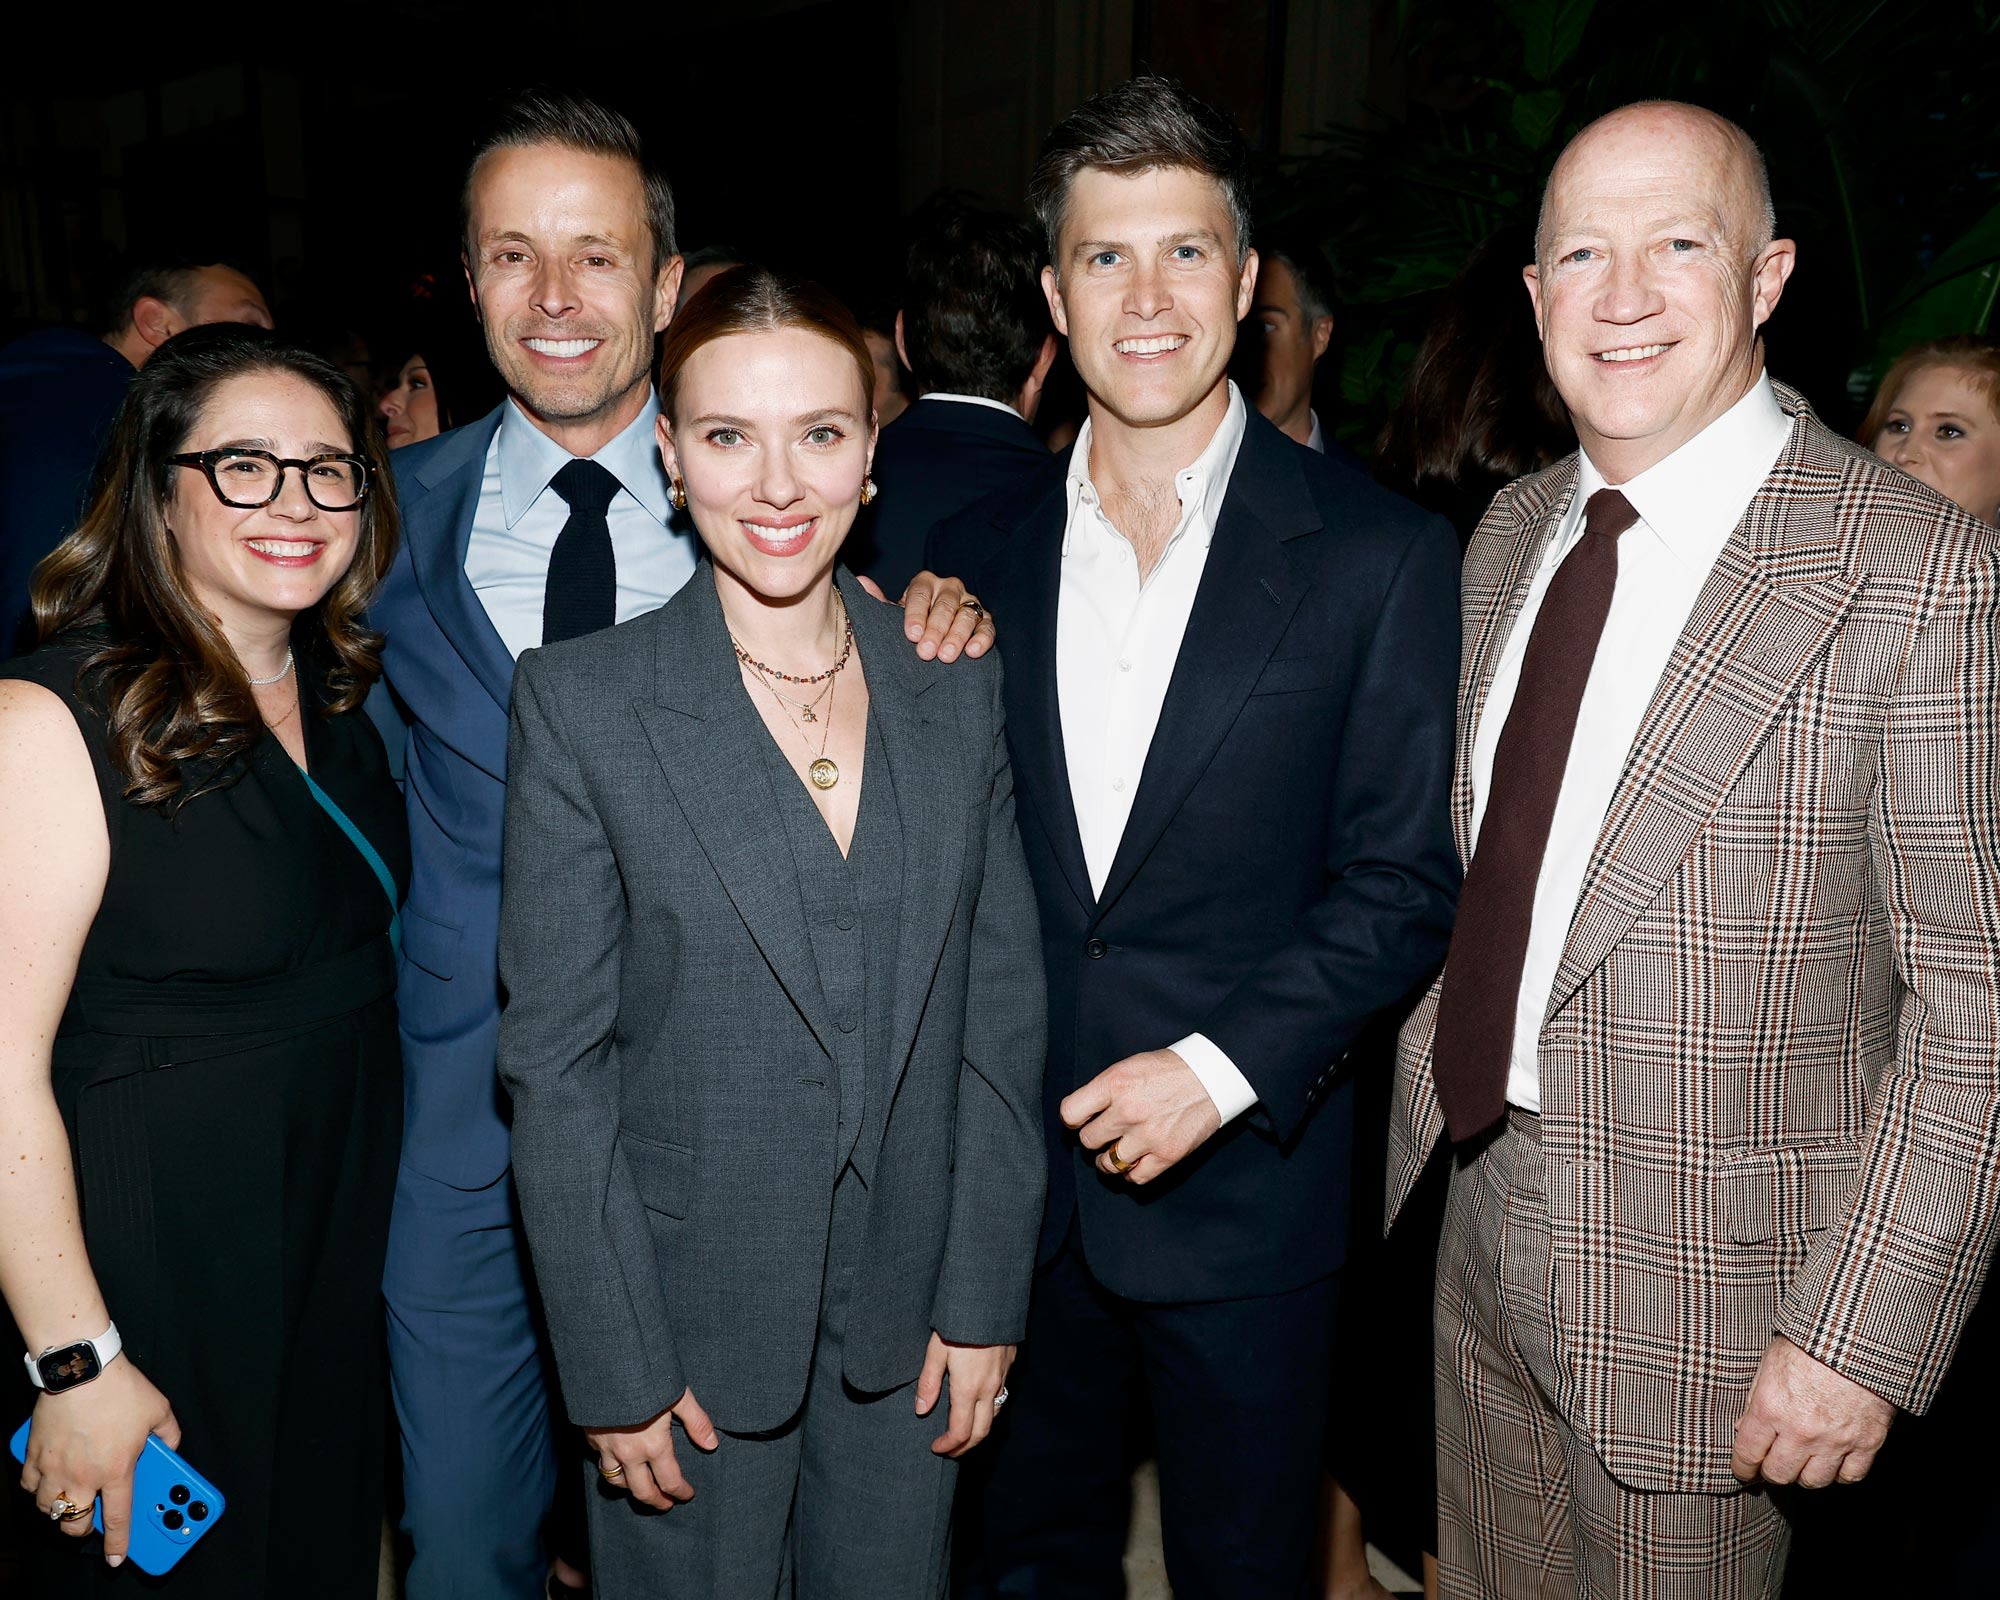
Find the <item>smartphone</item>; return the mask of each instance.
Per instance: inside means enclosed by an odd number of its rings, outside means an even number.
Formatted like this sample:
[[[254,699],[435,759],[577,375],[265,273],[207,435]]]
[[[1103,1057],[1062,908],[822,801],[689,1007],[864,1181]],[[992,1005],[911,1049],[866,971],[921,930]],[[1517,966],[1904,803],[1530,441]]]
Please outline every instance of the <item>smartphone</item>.
[[[135,1467],[128,1559],[142,1571],[158,1576],[172,1569],[225,1512],[223,1493],[157,1437],[149,1434]],[[14,1434],[10,1446],[17,1463],[26,1460],[32,1418]],[[93,1528],[103,1533],[102,1500],[99,1496],[93,1511]]]

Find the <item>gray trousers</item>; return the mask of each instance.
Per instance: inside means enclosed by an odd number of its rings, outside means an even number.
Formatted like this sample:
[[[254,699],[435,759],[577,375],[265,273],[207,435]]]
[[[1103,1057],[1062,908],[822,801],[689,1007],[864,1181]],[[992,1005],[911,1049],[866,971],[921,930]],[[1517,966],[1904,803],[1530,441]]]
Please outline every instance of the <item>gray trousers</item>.
[[[1553,1307],[1549,1222],[1539,1117],[1511,1108],[1500,1133],[1452,1173],[1439,1259],[1435,1309],[1441,1594],[1458,1600],[1773,1600],[1781,1588],[1790,1527],[1765,1488],[1722,1494],[1652,1492],[1628,1488],[1615,1479],[1554,1403],[1562,1336]]]
[[[914,1382],[884,1394],[859,1394],[842,1379],[844,1329],[868,1196],[850,1167],[836,1186],[825,1288],[805,1404],[781,1429],[755,1434],[721,1432],[715,1452],[698,1451],[676,1428],[675,1455],[696,1495],[664,1514],[602,1487],[593,1461],[587,1463],[593,1591],[599,1600],[936,1600],[944,1594],[949,1558],[950,1513],[958,1463],[931,1453],[930,1444],[946,1427],[949,1393],[924,1418],[914,1415]]]

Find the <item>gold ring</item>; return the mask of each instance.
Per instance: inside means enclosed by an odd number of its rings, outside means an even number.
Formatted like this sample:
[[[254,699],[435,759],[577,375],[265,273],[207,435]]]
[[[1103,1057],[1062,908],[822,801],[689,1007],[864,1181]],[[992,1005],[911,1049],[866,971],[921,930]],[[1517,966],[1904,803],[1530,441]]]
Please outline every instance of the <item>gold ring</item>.
[[[612,1468],[606,1469],[601,1462],[597,1466],[602,1478],[607,1481],[616,1481],[624,1475],[626,1469],[622,1463],[615,1463]]]
[[[64,1523],[74,1522],[91,1516],[94,1508],[91,1504],[74,1505],[61,1515],[59,1520]]]
[[[1121,1176],[1132,1170],[1140,1158],[1126,1159],[1120,1153],[1120,1141],[1114,1140],[1113,1146],[1108,1147],[1106,1154],[1115,1171]]]
[[[89,1514],[92,1508],[88,1503],[79,1505],[69,1500],[65,1494],[57,1494],[46,1513],[51,1521],[68,1522]]]
[[[968,596],[960,603],[960,609],[971,613],[977,617],[984,616],[988,614],[982,604],[972,597]]]

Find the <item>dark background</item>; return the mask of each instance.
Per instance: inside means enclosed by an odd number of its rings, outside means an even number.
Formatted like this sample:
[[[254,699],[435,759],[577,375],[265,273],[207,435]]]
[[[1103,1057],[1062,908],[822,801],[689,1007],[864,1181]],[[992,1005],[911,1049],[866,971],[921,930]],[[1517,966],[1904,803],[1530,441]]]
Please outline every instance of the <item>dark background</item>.
[[[238,262],[264,285],[283,327],[319,342],[379,325],[427,274],[437,294],[459,300],[455,199],[467,142],[496,94],[529,81],[586,89],[630,113],[673,178],[684,248],[718,241],[811,270],[858,303],[893,301],[900,217],[941,186],[1017,207],[1042,132],[1087,94],[1145,68],[1172,73],[1237,115],[1263,163],[1263,216],[1301,225],[1334,253],[1344,308],[1323,411],[1364,444],[1394,399],[1429,300],[1481,236],[1509,222],[1531,221],[1539,182],[1567,134],[1607,107],[1647,95],[1695,99],[1743,121],[1767,149],[1783,230],[1801,241],[1801,265],[1772,334],[1773,368],[1804,389],[1836,426],[1852,423],[1882,358],[1918,336],[1990,326],[2000,277],[2000,0],[1947,0],[1920,7],[1865,0],[1482,0],[740,0],[732,6],[619,6],[575,0],[507,8],[432,2],[392,11],[339,6],[305,22],[208,7],[88,7],[11,26],[0,138],[0,334],[87,317],[106,273],[135,254],[186,253]]]

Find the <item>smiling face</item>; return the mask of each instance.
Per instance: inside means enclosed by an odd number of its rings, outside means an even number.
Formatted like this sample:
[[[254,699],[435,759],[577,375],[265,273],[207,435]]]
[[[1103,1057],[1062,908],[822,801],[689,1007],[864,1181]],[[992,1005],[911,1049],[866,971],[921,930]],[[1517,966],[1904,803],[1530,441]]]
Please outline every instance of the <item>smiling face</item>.
[[[1058,265],[1042,272],[1055,326],[1068,337],[1072,359],[1089,393],[1093,408],[1131,429],[1170,426],[1201,414],[1212,430],[1226,404],[1225,378],[1239,320],[1248,312],[1258,269],[1254,251],[1239,267],[1233,222],[1220,183],[1193,169],[1166,167],[1133,174],[1091,168],[1078,173],[1068,192],[1057,249]]]
[[[1871,447],[1880,456],[1945,495],[1970,514],[1989,524],[2000,523],[2000,423],[1993,387],[1962,367],[1941,364],[1918,368],[1905,379]]]
[[[679,257],[656,264],[641,173],[631,162],[553,145],[497,148],[478,165],[470,189],[468,277],[491,357],[517,402],[551,435],[577,453],[592,453],[637,415],[645,401],[654,337],[671,317],[681,269]]]
[[[438,400],[423,355],[417,354],[404,363],[393,386],[384,395],[376,407],[383,421],[386,440],[391,449],[435,437],[441,430]]]
[[[829,572],[856,515],[876,441],[869,400],[852,353],[832,338],[794,326],[714,337],[689,355],[673,386],[673,419],[661,416],[660,444],[667,471],[683,481],[692,517],[721,576],[769,603],[793,599],[807,592]]]
[[[1794,264],[1796,248],[1786,239],[1763,243],[1762,198],[1755,171],[1726,123],[1689,107],[1647,106],[1614,113],[1585,130],[1565,151],[1549,181],[1537,264],[1525,270],[1550,374],[1572,415],[1583,447],[1612,483],[1627,481],[1669,455],[1732,407],[1761,375],[1762,357],[1757,331],[1773,312]]]
[[[198,468],[175,468],[166,508],[169,529],[190,594],[236,639],[259,630],[275,619],[290,619],[319,601],[346,572],[356,553],[361,511],[325,512],[311,503],[297,469],[287,469],[280,495],[272,504],[249,510],[223,504]],[[280,458],[305,459],[327,452],[352,452],[357,448],[333,403],[318,387],[288,372],[249,372],[218,383],[194,428],[175,453],[191,453],[233,446],[264,450]]]

